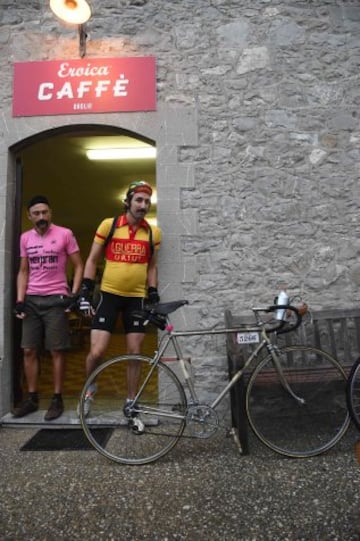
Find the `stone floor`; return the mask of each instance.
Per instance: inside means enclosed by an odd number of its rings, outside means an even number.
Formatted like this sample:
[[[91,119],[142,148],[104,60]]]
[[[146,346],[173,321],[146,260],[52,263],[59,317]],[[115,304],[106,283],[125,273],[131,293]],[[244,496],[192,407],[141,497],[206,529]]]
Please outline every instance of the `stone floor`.
[[[360,541],[360,467],[353,448],[360,435],[352,427],[337,446],[324,455],[307,459],[286,459],[271,452],[251,436],[249,456],[240,456],[232,439],[222,433],[210,440],[183,439],[170,453],[157,462],[144,466],[122,466],[109,461],[95,451],[23,452],[19,449],[38,430],[34,426],[11,428],[3,425],[0,429],[0,540],[5,541],[105,540],[137,541]]]

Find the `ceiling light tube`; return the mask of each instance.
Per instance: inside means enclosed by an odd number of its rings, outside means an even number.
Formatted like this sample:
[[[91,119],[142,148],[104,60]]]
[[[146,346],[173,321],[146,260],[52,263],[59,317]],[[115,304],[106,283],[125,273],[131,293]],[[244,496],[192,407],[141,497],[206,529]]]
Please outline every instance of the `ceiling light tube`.
[[[111,160],[134,159],[152,159],[156,157],[156,148],[151,146],[147,147],[122,148],[90,149],[86,151],[87,158],[91,160]]]

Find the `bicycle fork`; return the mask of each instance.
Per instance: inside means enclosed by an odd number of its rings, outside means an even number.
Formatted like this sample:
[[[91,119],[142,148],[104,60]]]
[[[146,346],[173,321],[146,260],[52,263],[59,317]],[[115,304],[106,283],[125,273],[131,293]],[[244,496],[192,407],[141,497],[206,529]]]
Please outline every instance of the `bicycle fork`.
[[[267,338],[264,338],[260,344],[254,350],[247,360],[244,366],[235,373],[230,381],[211,405],[211,409],[215,409],[227,393],[243,375],[243,374],[246,369],[258,355],[265,345],[270,354],[281,384],[286,392],[288,392],[299,404],[303,405],[306,403],[305,399],[297,396],[290,386],[283,372],[283,371],[278,354],[278,348],[271,343]]]
[[[277,347],[272,344],[269,341],[266,347],[272,358],[273,363],[276,370],[278,374],[280,382],[284,389],[300,404],[304,405],[306,401],[302,398],[296,395],[290,386],[284,375],[282,367],[280,362],[279,355],[279,351]]]

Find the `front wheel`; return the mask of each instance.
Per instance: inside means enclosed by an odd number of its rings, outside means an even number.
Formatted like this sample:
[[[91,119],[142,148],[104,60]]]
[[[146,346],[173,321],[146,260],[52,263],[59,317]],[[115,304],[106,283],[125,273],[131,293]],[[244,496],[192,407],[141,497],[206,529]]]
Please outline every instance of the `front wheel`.
[[[349,410],[351,417],[355,424],[360,431],[360,357],[354,364],[351,369],[348,380],[347,385],[347,401]]]
[[[157,460],[172,449],[182,434],[185,425],[186,399],[182,385],[175,374],[161,361],[154,367],[152,359],[141,355],[128,355],[110,359],[96,369],[86,381],[80,397],[80,420],[86,436],[95,449],[110,460],[125,464],[145,464]],[[135,367],[139,375],[138,388],[142,391],[137,401],[130,410],[124,408],[128,396],[127,374],[130,367],[131,371]],[[90,404],[90,412],[86,415],[89,405],[86,401],[86,390],[95,383],[97,390]],[[141,429],[134,420],[140,420]]]
[[[290,346],[278,350],[279,368],[276,369],[271,354],[262,360],[256,367],[250,377],[247,390],[246,403],[247,414],[251,427],[260,440],[271,449],[285,456],[301,458],[313,456],[323,453],[335,445],[345,433],[349,425],[349,418],[345,396],[346,380],[345,372],[339,363],[327,353],[316,348],[305,346]]]

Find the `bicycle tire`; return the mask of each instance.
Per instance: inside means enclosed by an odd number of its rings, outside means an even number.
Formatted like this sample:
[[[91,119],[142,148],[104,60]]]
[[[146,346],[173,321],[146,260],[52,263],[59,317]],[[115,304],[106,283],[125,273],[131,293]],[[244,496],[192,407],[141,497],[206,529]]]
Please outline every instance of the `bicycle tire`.
[[[186,397],[181,383],[173,371],[163,363],[159,362],[143,390],[136,406],[140,416],[145,425],[143,433],[136,433],[123,413],[124,404],[127,397],[126,370],[129,362],[140,362],[142,383],[154,364],[151,358],[139,355],[125,355],[110,359],[96,369],[86,381],[81,393],[79,407],[81,425],[88,440],[97,451],[107,458],[115,462],[130,465],[150,463],[165,455],[174,447],[181,436],[185,427],[186,411]],[[84,401],[86,392],[89,386],[96,382],[97,390],[88,417],[84,413]],[[98,428],[108,428],[110,434],[106,441],[102,441],[99,437]]]
[[[255,434],[267,447],[280,454],[288,457],[303,458],[318,455],[332,448],[344,435],[350,422],[346,401],[346,375],[339,362],[324,351],[308,346],[295,345],[278,349],[279,360],[287,380],[295,394],[306,401],[301,405],[284,387],[274,366],[272,358],[270,354],[256,366],[249,380],[246,399],[246,410],[250,425]]]
[[[353,365],[350,371],[347,383],[346,393],[348,408],[352,419],[358,430],[360,430],[360,357]]]

